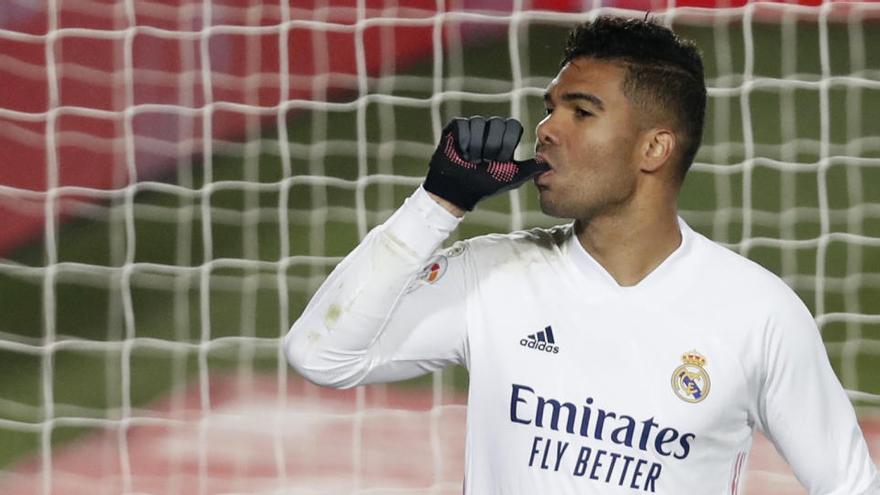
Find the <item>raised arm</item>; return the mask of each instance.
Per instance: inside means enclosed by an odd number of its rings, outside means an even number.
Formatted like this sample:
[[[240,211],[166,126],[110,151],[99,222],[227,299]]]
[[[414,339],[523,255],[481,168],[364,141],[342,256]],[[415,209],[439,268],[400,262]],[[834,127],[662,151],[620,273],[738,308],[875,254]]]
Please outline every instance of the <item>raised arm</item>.
[[[443,284],[433,284],[428,302],[426,290],[409,290],[425,264],[458,223],[465,210],[471,210],[482,197],[516,187],[545,168],[533,160],[515,161],[513,155],[522,133],[522,126],[514,120],[473,118],[455,119],[446,126],[431,161],[425,184],[387,222],[370,232],[358,247],[337,266],[293,325],[284,342],[286,357],[298,372],[315,383],[335,387],[352,387],[363,383],[406,379],[455,363],[463,363],[466,343],[465,303],[466,299],[465,265],[460,259],[449,263]]]
[[[420,327],[421,321],[411,313],[391,319],[392,311],[401,299],[407,299],[406,290],[427,260],[458,224],[459,219],[449,213],[420,189],[384,224],[371,231],[357,248],[340,263],[316,293],[300,317],[293,325],[285,340],[285,349],[289,361],[298,372],[315,383],[336,387],[351,387],[365,382],[372,372],[393,360],[395,349],[390,348],[393,342],[400,344],[402,331],[411,330],[420,334],[426,333]],[[450,283],[435,309],[446,307],[454,309],[461,304],[463,294],[457,293]],[[454,312],[444,311],[448,318],[444,321],[433,321],[450,328],[462,327]],[[401,370],[398,380],[414,376],[415,369]]]

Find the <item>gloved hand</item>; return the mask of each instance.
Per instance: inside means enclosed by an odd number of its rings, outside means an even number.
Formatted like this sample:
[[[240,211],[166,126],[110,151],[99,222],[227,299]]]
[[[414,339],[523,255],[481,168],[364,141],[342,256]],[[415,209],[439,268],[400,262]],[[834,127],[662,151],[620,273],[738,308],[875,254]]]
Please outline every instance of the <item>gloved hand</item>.
[[[439,143],[431,159],[428,173],[423,186],[426,190],[466,210],[473,210],[475,204],[483,198],[501,192],[516,188],[530,178],[550,168],[546,163],[532,159],[521,161],[513,160],[514,151],[523,133],[522,125],[515,119],[488,118],[475,116],[468,119],[456,118],[449,122],[444,129]]]

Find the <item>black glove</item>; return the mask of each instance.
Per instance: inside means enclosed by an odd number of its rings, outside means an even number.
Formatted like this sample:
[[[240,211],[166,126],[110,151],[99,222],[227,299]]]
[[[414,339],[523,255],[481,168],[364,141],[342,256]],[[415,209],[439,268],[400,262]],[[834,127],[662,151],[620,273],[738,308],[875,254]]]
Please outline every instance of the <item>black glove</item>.
[[[423,186],[426,190],[466,210],[472,210],[477,202],[485,197],[517,187],[533,176],[550,169],[545,163],[531,159],[523,161],[513,161],[514,152],[523,132],[522,125],[515,119],[488,118],[475,116],[468,119],[456,118],[449,122],[444,129],[439,143],[431,159],[428,173]]]

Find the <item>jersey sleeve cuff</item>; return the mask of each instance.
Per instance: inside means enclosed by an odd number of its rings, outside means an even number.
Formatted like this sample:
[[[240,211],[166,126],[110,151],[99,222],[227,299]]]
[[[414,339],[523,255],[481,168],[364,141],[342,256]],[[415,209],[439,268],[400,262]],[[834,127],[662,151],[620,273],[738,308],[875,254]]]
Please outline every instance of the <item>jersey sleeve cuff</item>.
[[[429,257],[460,223],[461,219],[450,213],[442,206],[431,198],[421,185],[387,221],[383,226],[384,233],[409,250],[417,258],[421,260]]]

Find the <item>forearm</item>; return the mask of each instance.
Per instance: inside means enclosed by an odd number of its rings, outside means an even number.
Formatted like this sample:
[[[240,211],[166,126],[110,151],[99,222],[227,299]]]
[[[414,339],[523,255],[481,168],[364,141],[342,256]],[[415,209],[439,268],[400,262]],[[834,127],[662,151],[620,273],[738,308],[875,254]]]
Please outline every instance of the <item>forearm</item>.
[[[446,209],[442,208],[421,188],[384,224],[371,232],[357,248],[342,261],[319,289],[301,316],[293,325],[285,340],[285,350],[289,361],[299,373],[314,382],[327,386],[346,387],[360,384],[380,357],[375,355],[376,343],[397,301],[413,277],[460,221]]]

